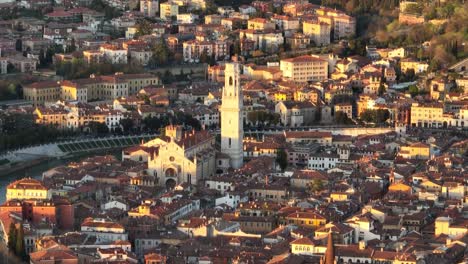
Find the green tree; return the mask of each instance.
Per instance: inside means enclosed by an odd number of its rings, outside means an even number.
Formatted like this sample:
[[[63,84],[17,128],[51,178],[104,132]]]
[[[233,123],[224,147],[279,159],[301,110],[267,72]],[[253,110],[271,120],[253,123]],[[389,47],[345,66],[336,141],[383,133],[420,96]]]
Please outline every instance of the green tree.
[[[17,256],[22,258],[25,259],[27,255],[26,254],[25,250],[24,237],[24,231],[22,226],[20,225],[17,232],[16,244],[15,249],[15,253]]]
[[[170,50],[167,46],[163,38],[162,40],[155,44],[152,49],[153,53],[148,63],[148,66],[152,68],[156,68],[158,66],[162,66],[167,65],[170,61],[172,57],[172,54]]]
[[[385,83],[381,82],[378,89],[378,95],[381,96],[385,93],[386,89],[384,84]]]
[[[316,193],[322,190],[323,190],[324,186],[323,181],[320,179],[313,179],[309,184],[309,189],[312,193]]]
[[[206,49],[203,49],[202,53],[200,55],[199,59],[201,63],[208,63],[210,62],[210,58],[209,57]]]
[[[45,53],[43,49],[41,49],[39,53],[39,63],[41,67],[42,67],[46,66],[46,62],[44,53]]]
[[[385,123],[390,117],[390,112],[386,109],[368,109],[361,113],[360,118],[362,120],[366,122],[369,122],[379,124]]]
[[[22,52],[22,39],[17,39],[15,44],[15,48],[17,52],[18,51]]]
[[[279,149],[277,153],[276,160],[276,161],[280,167],[281,171],[284,172],[287,167],[288,163],[287,158],[287,154],[285,150],[283,149]]]
[[[152,25],[148,20],[144,19],[140,19],[137,23],[136,25],[137,31],[135,35],[135,37],[151,34],[153,29]]]
[[[66,51],[67,53],[71,53],[76,51],[76,42],[74,38],[72,38],[69,46],[67,46],[67,50]]]
[[[347,114],[341,111],[339,111],[335,113],[335,121],[337,124],[350,125],[355,123],[347,116]]]
[[[124,118],[126,119],[122,119],[120,120],[120,124],[122,127],[124,132],[126,133],[130,132],[134,125],[134,124],[133,120],[129,118]]]
[[[8,248],[14,252],[15,252],[16,247],[17,233],[16,225],[12,222],[10,225],[9,229],[8,238],[8,245],[7,243]]]
[[[89,122],[88,126],[92,134],[99,135],[99,136],[104,135],[110,132],[106,124],[104,123],[92,121],[90,122]]]
[[[418,87],[416,86],[418,85],[411,85],[408,87],[408,91],[413,98],[415,96],[418,95],[419,91]]]

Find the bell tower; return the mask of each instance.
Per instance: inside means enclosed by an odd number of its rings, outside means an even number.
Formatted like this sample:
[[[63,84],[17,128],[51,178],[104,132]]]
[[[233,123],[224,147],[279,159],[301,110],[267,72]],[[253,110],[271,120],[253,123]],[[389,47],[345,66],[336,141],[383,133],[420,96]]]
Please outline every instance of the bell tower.
[[[240,67],[238,63],[227,63],[225,67],[225,84],[222,92],[221,119],[221,152],[228,155],[230,158],[230,164],[232,168],[237,169],[241,167],[243,163],[243,97],[240,82]]]

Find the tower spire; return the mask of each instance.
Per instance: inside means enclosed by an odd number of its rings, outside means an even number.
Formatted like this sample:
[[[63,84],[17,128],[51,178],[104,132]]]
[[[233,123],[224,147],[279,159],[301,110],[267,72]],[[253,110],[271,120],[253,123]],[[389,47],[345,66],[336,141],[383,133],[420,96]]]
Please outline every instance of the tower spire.
[[[327,248],[325,254],[324,264],[334,264],[335,262],[335,253],[333,239],[331,227],[328,234]]]
[[[237,63],[227,63],[225,69],[225,83],[222,94],[221,117],[221,152],[228,155],[230,158],[230,164],[232,168],[237,169],[241,167],[243,162],[243,102],[242,89],[240,83],[240,65]]]

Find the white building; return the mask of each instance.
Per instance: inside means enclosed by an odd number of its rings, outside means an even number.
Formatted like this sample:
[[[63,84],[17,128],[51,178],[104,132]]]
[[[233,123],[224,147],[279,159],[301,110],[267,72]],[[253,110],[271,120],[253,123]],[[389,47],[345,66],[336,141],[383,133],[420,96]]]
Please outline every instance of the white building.
[[[157,0],[140,0],[140,12],[144,14],[145,16],[152,17],[156,16],[156,15],[159,10],[159,1]]]
[[[179,6],[176,4],[172,2],[166,2],[160,4],[160,18],[164,20],[169,20],[173,17],[175,17],[178,15],[179,11]]]
[[[336,154],[320,153],[322,154],[316,154],[310,157],[308,161],[308,167],[309,169],[322,170],[327,170],[336,167],[336,166],[339,161],[339,156]]]
[[[225,67],[225,85],[222,92],[221,119],[221,152],[228,155],[231,158],[230,163],[232,168],[237,169],[241,167],[243,163],[243,96],[240,81],[240,65],[236,63],[228,63]]]
[[[0,58],[0,74],[6,74],[7,72],[8,59],[6,58]]]
[[[100,51],[103,52],[105,60],[112,64],[127,64],[128,58],[128,54],[127,49],[120,48],[113,45],[104,45],[100,47]]]
[[[124,241],[128,240],[128,235],[122,225],[118,223],[104,219],[94,218],[87,218],[81,225],[81,232],[96,237],[96,243],[109,242],[120,240]]]
[[[177,17],[177,22],[178,24],[182,24],[186,23],[187,24],[191,24],[195,23],[195,22],[199,17],[198,15],[190,13],[186,13],[182,14],[178,14]]]

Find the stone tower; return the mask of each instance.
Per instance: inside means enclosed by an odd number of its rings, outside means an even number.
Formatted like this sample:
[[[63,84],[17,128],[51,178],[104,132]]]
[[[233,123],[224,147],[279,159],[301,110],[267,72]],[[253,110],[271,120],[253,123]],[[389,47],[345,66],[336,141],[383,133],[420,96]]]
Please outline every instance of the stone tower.
[[[225,84],[222,92],[221,119],[221,152],[228,155],[230,158],[230,164],[232,168],[237,169],[241,167],[243,163],[243,97],[240,82],[240,67],[238,63],[227,63],[225,69]]]

